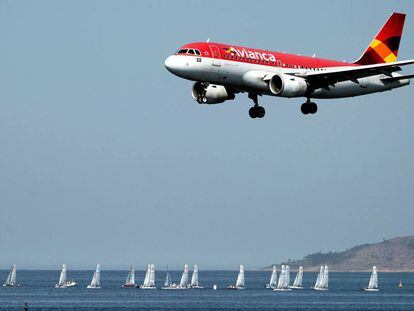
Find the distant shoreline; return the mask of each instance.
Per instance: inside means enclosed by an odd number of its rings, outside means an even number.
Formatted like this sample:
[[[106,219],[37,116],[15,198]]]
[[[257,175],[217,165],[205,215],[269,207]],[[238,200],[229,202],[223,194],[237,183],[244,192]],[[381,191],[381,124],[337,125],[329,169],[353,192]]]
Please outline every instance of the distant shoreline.
[[[390,239],[377,243],[365,244],[356,246],[341,252],[321,252],[310,254],[299,260],[289,260],[275,265],[279,268],[282,264],[289,265],[291,271],[296,270],[299,266],[303,266],[304,271],[311,271],[318,272],[321,265],[328,265],[331,272],[370,272],[373,265],[377,266],[379,272],[414,272],[414,236],[407,236],[405,237],[398,237]],[[266,271],[272,269],[272,265],[261,268]]]

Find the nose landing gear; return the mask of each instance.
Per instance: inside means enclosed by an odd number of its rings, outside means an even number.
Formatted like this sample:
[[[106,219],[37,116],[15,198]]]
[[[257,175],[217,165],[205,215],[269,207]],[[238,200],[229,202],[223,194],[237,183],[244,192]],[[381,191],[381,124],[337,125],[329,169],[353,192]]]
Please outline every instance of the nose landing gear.
[[[250,93],[249,92],[248,97],[253,100],[254,104],[254,106],[249,109],[249,116],[252,118],[263,118],[265,115],[265,111],[264,107],[258,105],[258,95],[256,94]]]
[[[197,98],[197,102],[200,104],[205,104],[209,101],[208,100],[206,96],[206,92],[208,85],[207,83],[201,83],[200,81],[200,84],[196,84],[197,86],[197,88],[195,90],[196,92],[193,91],[193,96],[196,96]]]
[[[301,107],[301,112],[306,115],[309,114],[315,114],[317,112],[318,108],[316,104],[316,103],[310,101],[309,97],[306,102],[307,103],[302,104]]]

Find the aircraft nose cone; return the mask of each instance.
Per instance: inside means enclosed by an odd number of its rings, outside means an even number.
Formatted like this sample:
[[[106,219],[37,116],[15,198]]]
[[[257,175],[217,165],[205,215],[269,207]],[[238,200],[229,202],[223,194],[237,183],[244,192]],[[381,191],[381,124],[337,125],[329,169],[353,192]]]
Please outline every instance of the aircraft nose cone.
[[[165,66],[168,71],[173,72],[175,68],[176,70],[177,68],[177,63],[174,56],[172,55],[173,56],[169,56],[165,61]]]

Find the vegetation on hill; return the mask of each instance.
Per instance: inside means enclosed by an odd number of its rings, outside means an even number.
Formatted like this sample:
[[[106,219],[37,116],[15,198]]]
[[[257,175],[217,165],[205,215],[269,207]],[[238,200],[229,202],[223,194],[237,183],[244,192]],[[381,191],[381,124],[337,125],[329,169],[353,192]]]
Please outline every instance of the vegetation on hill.
[[[341,252],[332,252],[324,253],[320,252],[308,255],[299,260],[289,260],[276,265],[280,266],[282,264],[289,264],[292,269],[297,269],[301,264],[308,271],[318,271],[321,265],[329,265],[331,271],[370,271],[375,264],[380,271],[414,271],[414,236],[407,237],[401,237],[385,240],[379,243],[367,244],[359,245]],[[271,265],[264,268],[265,269],[271,269]]]

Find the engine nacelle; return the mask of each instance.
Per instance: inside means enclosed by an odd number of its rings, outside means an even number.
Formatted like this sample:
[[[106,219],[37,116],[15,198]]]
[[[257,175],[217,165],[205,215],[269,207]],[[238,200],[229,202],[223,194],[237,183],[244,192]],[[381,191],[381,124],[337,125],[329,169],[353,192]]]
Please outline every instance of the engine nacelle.
[[[197,82],[193,85],[192,92],[192,97],[200,103],[205,104],[215,104],[222,103],[227,100],[231,100],[235,98],[235,94],[227,89],[227,88],[221,85],[209,84],[207,85],[201,82]]]
[[[308,86],[306,80],[302,78],[284,74],[274,74],[269,81],[269,88],[272,93],[278,96],[285,97],[299,97],[304,96],[307,90]]]

